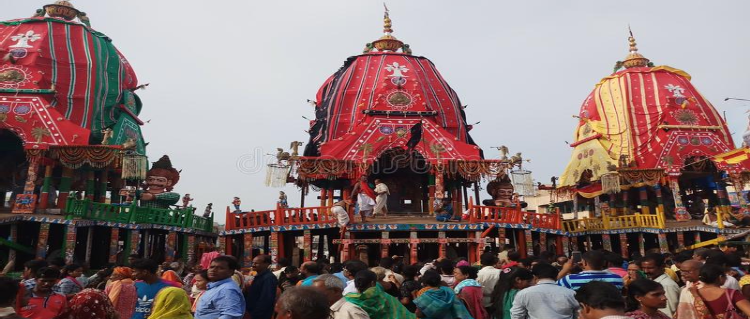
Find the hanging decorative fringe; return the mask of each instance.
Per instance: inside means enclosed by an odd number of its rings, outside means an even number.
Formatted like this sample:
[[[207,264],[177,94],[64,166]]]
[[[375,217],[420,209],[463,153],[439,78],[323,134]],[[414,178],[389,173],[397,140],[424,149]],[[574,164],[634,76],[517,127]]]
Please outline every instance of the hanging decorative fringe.
[[[511,177],[512,183],[516,192],[517,193],[522,196],[536,196],[536,191],[531,173],[531,171],[518,169],[511,171]]]
[[[107,146],[95,145],[97,146],[67,146],[51,148],[50,151],[50,157],[54,159],[58,159],[61,164],[65,167],[73,169],[77,169],[86,164],[87,164],[95,168],[103,168],[111,164],[120,154],[120,149]]]
[[[600,177],[602,186],[602,192],[605,194],[613,194],[621,192],[620,175],[616,172],[610,172],[605,174]]]
[[[291,166],[285,165],[269,164],[267,169],[267,173],[265,183],[266,187],[273,187],[277,188],[285,186],[287,182],[287,178],[290,172]]]
[[[147,156],[143,155],[133,154],[124,154],[122,160],[122,172],[121,177],[125,180],[145,180],[148,169],[148,160]]]

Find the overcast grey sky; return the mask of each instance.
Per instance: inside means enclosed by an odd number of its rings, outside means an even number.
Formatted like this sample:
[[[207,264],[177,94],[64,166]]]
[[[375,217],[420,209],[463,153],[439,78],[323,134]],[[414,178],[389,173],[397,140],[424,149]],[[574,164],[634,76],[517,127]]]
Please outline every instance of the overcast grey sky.
[[[167,153],[183,176],[174,191],[192,194],[199,211],[212,201],[220,221],[233,196],[241,196],[244,209],[272,209],[279,190],[264,187],[265,167],[276,147],[287,147],[293,139],[307,142],[308,121],[301,116],[313,117],[313,109],[305,100],[312,99],[323,81],[340,67],[347,56],[360,54],[364,44],[380,37],[382,30],[382,0],[308,1],[74,0],[74,5],[89,15],[93,28],[108,35],[133,65],[141,83],[151,83],[147,90],[138,92],[145,105],[140,118],[152,121],[143,128],[151,161]],[[721,112],[725,111],[737,144],[747,125],[746,111],[750,103],[724,101],[725,96],[750,98],[750,73],[748,69],[750,1],[450,1],[422,0],[418,1],[388,1],[395,36],[412,46],[414,54],[430,58],[467,107],[468,123],[481,122],[470,132],[489,157],[499,156],[490,146],[507,145],[513,153],[523,151],[536,180],[544,182],[563,171],[572,150],[564,143],[571,140],[576,121],[572,117],[598,81],[611,73],[614,63],[627,55],[627,25],[632,27],[641,53],[658,65],[665,64],[691,73],[694,84]],[[31,16],[35,10],[52,1],[28,0],[2,0],[1,20]],[[299,194],[294,187],[286,187],[291,205],[299,205]]]

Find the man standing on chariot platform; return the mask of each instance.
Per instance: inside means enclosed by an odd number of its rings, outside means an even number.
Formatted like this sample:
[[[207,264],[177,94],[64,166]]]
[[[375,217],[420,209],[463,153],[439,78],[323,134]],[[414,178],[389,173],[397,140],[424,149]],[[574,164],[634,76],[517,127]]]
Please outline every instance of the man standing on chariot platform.
[[[388,195],[390,195],[389,191],[388,186],[379,179],[376,179],[375,182],[376,186],[374,191],[377,195],[375,200],[376,204],[374,208],[374,215],[378,215],[382,213],[383,217],[387,217],[388,210],[387,205],[387,201]]]
[[[360,215],[362,219],[362,223],[366,223],[366,217],[371,215],[376,204],[375,199],[377,195],[368,184],[367,180],[367,176],[363,175],[360,179],[359,183],[355,184],[352,191],[353,196],[356,196],[356,200]]]

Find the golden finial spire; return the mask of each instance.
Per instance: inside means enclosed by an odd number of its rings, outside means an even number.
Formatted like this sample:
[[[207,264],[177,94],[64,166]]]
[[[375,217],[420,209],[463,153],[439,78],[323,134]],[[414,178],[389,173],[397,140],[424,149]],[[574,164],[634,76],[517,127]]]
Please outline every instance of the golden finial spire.
[[[391,33],[393,32],[392,27],[392,22],[389,16],[389,11],[385,3],[383,3],[384,7],[384,33],[384,37],[388,36],[392,38]]]
[[[407,54],[411,54],[411,50],[401,41],[392,35],[393,30],[392,27],[392,21],[389,16],[389,10],[384,2],[384,20],[383,35],[378,40],[374,41],[365,48],[365,53],[369,52],[373,49],[377,49],[379,51],[390,51],[395,52],[400,49]]]
[[[625,68],[639,67],[643,67],[648,66],[649,60],[639,53],[638,52],[637,45],[630,26],[628,26],[629,30],[629,35],[630,35],[628,39],[629,43],[629,53],[623,62]]]

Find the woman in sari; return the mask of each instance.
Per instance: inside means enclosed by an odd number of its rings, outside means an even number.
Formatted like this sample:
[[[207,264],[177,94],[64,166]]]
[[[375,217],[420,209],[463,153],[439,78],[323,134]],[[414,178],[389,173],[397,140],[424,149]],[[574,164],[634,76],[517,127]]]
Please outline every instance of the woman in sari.
[[[494,311],[493,315],[497,319],[511,319],[510,311],[514,298],[519,291],[530,286],[533,278],[533,274],[530,270],[515,266],[503,269],[499,279],[496,284],[492,294],[492,300]]]
[[[118,319],[119,317],[115,309],[107,296],[100,291],[93,289],[85,289],[80,292],[71,298],[68,304],[68,307],[58,319]]]
[[[64,266],[61,272],[61,280],[57,283],[53,289],[54,292],[64,295],[69,298],[74,297],[72,296],[84,289],[83,285],[79,282],[77,278],[81,276],[83,272],[83,267],[77,264],[70,264],[65,266]]]
[[[137,299],[137,294],[132,277],[132,269],[128,267],[115,267],[110,277],[111,283],[104,291],[107,294],[115,309],[120,316],[120,318],[130,318],[133,314]]]
[[[416,313],[417,317],[421,317],[433,319],[473,319],[473,318],[462,302],[456,295],[452,289],[441,285],[441,278],[440,274],[433,270],[429,270],[421,277],[421,281],[425,288],[420,291],[420,294],[414,301],[417,307]]]
[[[191,312],[195,313],[200,297],[204,294],[207,289],[208,279],[206,270],[202,270],[194,276],[194,283],[192,286],[190,298],[192,303]]]
[[[180,288],[174,287],[165,287],[156,296],[151,313],[148,317],[148,319],[193,319],[191,312],[191,305],[186,292]]]
[[[407,310],[396,298],[384,292],[382,288],[377,283],[377,277],[375,273],[369,270],[363,270],[358,272],[354,280],[355,288],[362,293],[350,293],[345,296],[346,300],[360,307],[367,312],[370,318],[385,319],[416,319],[415,315]]]
[[[667,300],[664,288],[658,283],[648,279],[640,278],[629,283],[627,291],[628,295],[626,300],[627,304],[627,311],[626,315],[634,319],[670,319],[670,317],[658,310],[667,306]]]
[[[476,319],[489,319],[489,316],[482,303],[483,295],[482,285],[477,282],[476,279],[478,275],[478,269],[467,265],[462,265],[454,269],[454,276],[457,283],[454,289],[454,291],[457,295],[464,303],[470,314]]]
[[[727,278],[723,267],[712,264],[707,264],[701,267],[699,278],[703,285],[699,288],[695,285],[693,285],[683,292],[680,296],[678,307],[674,318],[685,319],[723,319],[729,310],[733,309],[738,313],[750,316],[750,302],[739,292],[733,289],[720,288]]]
[[[177,287],[178,288],[182,288],[182,281],[175,271],[170,268],[165,268],[161,276],[161,279],[165,281],[171,286]]]

